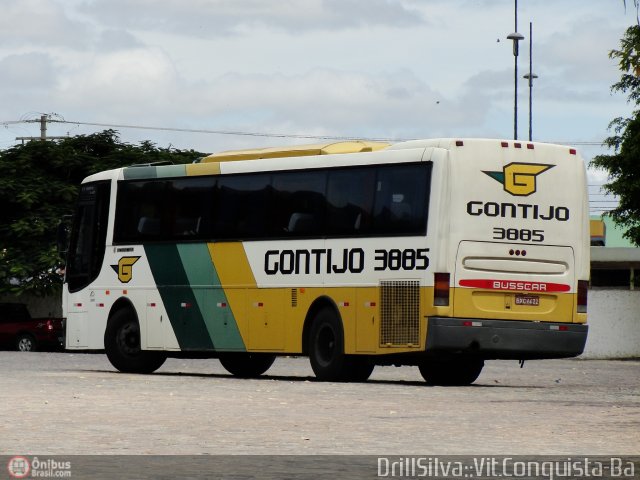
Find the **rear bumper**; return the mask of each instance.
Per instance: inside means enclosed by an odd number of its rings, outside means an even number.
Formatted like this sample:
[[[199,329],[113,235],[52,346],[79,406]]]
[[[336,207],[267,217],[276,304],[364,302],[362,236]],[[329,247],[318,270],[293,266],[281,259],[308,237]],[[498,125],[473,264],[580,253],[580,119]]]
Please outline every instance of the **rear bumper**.
[[[562,323],[496,320],[438,317],[428,317],[426,352],[433,353],[472,354],[487,359],[531,359],[575,357],[582,353],[586,342],[588,329],[587,325]]]

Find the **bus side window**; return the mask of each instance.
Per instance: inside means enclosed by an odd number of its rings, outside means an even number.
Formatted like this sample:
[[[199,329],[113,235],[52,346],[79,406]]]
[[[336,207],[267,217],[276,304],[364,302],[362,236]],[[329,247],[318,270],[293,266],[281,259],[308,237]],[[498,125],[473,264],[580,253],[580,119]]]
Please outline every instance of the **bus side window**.
[[[427,203],[429,187],[429,175],[431,164],[423,164],[397,166],[391,167],[383,166],[378,169],[374,210],[374,232],[380,234],[424,234],[426,230],[427,210]]]
[[[375,188],[375,168],[365,167],[334,170],[329,172],[327,192],[327,235],[351,235],[368,232],[370,228]]]
[[[143,241],[162,239],[162,208],[165,196],[166,181],[141,181],[123,182],[118,185],[118,190],[116,216],[114,230],[114,243],[139,243]]]
[[[270,181],[270,174],[250,174],[252,175],[225,176],[219,177],[217,192],[212,202],[213,237],[221,239],[247,239],[264,237],[268,229],[268,215],[271,198],[269,185]]]
[[[138,222],[138,226],[137,230],[141,235],[146,236],[156,236],[160,234],[160,219],[146,216],[141,216]]]
[[[168,182],[167,203],[165,210],[167,226],[167,236],[172,239],[189,238],[204,238],[208,233],[202,218],[209,217],[216,181],[214,177],[177,178]]]
[[[309,232],[313,230],[313,222],[314,220],[313,215],[305,213],[294,212],[291,215],[287,229],[288,232],[293,233],[305,233]]]
[[[397,193],[391,195],[391,199],[390,212],[393,220],[396,221],[410,220],[412,215],[412,208],[410,204],[405,201],[405,193]]]
[[[322,171],[307,172],[286,172],[274,174],[272,183],[274,196],[272,225],[274,229],[272,233],[276,236],[305,236],[323,233],[326,208],[325,190],[326,184],[326,172]]]

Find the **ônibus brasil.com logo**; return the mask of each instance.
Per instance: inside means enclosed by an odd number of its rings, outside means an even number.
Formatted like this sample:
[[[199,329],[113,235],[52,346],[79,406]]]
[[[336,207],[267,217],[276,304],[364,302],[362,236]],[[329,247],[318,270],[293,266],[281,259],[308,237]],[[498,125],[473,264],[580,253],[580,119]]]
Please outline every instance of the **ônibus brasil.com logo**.
[[[29,473],[31,469],[30,462],[26,457],[21,456],[17,456],[10,459],[7,467],[9,475],[14,478],[25,478]]]
[[[28,478],[67,478],[71,477],[71,461],[59,461],[52,459],[40,460],[36,456],[31,460],[24,456],[14,456],[8,461],[7,468],[10,477],[19,479]]]

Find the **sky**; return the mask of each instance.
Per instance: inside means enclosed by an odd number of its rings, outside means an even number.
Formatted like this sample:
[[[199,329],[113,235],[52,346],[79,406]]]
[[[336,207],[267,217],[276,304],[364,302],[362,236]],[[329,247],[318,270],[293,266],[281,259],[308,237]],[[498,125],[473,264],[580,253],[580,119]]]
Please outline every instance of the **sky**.
[[[0,0],[0,150],[16,145],[16,137],[40,135],[39,123],[29,122],[45,114],[65,123],[48,123],[48,135],[90,134],[116,124],[122,140],[134,144],[148,139],[162,148],[194,149],[203,152],[317,142],[316,137],[343,137],[399,140],[442,137],[478,137],[513,138],[514,74],[513,44],[506,37],[515,30],[513,0]],[[533,72],[538,76],[533,85],[533,140],[575,144],[587,161],[606,150],[598,144],[608,135],[607,126],[612,119],[632,113],[624,95],[609,91],[621,74],[607,53],[618,46],[625,29],[637,21],[635,8],[619,0],[519,0],[518,5],[518,31],[525,36],[518,59],[518,138],[528,139],[528,83],[522,76],[529,71],[530,21],[533,25]],[[594,207],[606,174],[589,170],[589,184]]]

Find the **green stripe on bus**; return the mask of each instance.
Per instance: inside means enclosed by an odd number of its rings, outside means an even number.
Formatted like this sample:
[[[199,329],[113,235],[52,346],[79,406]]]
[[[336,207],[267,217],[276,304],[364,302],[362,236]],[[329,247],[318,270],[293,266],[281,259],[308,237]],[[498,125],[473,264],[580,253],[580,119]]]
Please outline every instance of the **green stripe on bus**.
[[[123,175],[126,180],[133,179],[148,179],[157,178],[156,167],[152,166],[142,166],[138,167],[130,167],[123,169]]]
[[[167,165],[165,166],[150,166],[128,167],[123,170],[123,175],[126,180],[137,179],[150,179],[170,177],[182,177],[187,175],[186,169],[186,165]]]
[[[189,283],[189,279],[186,273],[176,245],[172,244],[162,245],[145,245],[145,250],[155,282],[160,294],[181,350],[211,350],[215,348],[210,336],[194,292]]]
[[[231,308],[211,259],[207,244],[180,244],[177,248],[189,282],[193,291],[205,324],[216,349],[223,350],[247,351],[243,341]]]
[[[164,166],[156,167],[156,174],[158,178],[169,177],[179,177],[186,176],[186,165],[170,165]]]

